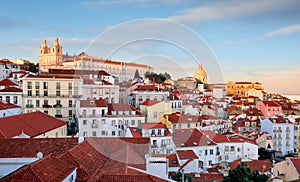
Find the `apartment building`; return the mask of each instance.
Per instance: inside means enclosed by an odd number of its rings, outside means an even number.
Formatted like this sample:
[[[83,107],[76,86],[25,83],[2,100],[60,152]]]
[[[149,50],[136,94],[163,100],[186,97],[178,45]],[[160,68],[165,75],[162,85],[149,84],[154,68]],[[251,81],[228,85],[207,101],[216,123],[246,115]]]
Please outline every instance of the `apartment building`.
[[[36,111],[40,111],[44,113],[60,119],[64,121],[72,120],[73,114],[75,114],[75,101],[82,97],[82,86],[83,80],[77,77],[61,76],[48,76],[45,75],[41,76],[29,76],[23,80],[23,113],[27,113]]]

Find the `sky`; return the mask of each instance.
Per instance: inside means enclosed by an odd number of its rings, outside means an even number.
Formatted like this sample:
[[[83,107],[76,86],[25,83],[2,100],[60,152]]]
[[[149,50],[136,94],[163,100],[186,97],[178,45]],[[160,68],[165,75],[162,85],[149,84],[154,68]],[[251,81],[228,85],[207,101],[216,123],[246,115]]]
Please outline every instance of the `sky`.
[[[22,58],[37,62],[39,50],[42,40],[46,37],[48,46],[52,45],[55,37],[59,37],[64,53],[73,54],[78,54],[83,51],[94,56],[116,60],[149,64],[154,67],[156,72],[169,72],[173,78],[192,76],[198,65],[202,64],[207,73],[209,82],[246,81],[257,81],[263,83],[267,92],[274,92],[284,94],[300,94],[300,43],[300,0],[158,0],[77,0],[45,1],[28,0],[24,1],[12,0],[0,0],[0,58],[17,59]]]

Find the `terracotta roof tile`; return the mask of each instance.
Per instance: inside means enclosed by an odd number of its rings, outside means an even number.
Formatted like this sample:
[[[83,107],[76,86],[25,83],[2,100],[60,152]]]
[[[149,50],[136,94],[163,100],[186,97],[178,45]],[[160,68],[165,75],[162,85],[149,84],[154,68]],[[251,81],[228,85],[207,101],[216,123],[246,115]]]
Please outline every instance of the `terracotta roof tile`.
[[[181,160],[188,159],[198,159],[197,155],[195,154],[193,150],[178,150],[176,151],[178,156]]]
[[[48,115],[41,112],[30,112],[32,113],[28,113],[17,115],[0,118],[0,129],[2,133],[7,137],[5,138],[11,138],[19,135],[23,133],[31,137],[34,137],[42,134],[57,128],[59,127],[66,126],[66,122],[64,122],[60,120]]]
[[[168,161],[169,167],[179,167],[180,166],[178,161],[177,156],[176,154],[170,154],[168,157]]]
[[[76,138],[33,138],[31,139],[17,138],[15,139],[0,139],[0,158],[11,158],[32,157],[36,157],[37,152],[42,152],[44,157],[45,156],[52,154],[55,156],[59,156],[65,152],[76,146],[78,143],[78,139]]]
[[[21,92],[22,94],[22,89],[14,87],[7,87],[5,88],[0,90],[0,92]]]
[[[205,182],[209,181],[220,182],[222,181],[224,177],[222,173],[202,173],[201,172],[200,177],[193,177],[192,180],[194,182]]]
[[[6,78],[6,79],[1,80],[0,82],[0,86],[17,86],[17,84],[10,80]]]
[[[1,181],[20,181],[18,180],[27,181],[50,181],[61,181],[65,179],[69,174],[76,169],[76,167],[65,161],[57,158],[55,156],[49,155],[49,156],[42,158],[42,159],[22,168],[1,179]]]
[[[20,106],[15,105],[11,103],[5,103],[1,101],[0,102],[0,110],[3,110],[16,108],[20,108]]]
[[[134,137],[142,137],[142,136],[139,129],[136,127],[129,127],[129,129],[131,133],[133,136]]]
[[[111,115],[111,111],[136,111],[137,116],[138,115],[142,115],[142,113],[129,104],[116,103],[114,104],[108,104],[108,114]]]
[[[104,99],[100,99],[96,100],[80,100],[80,107],[107,107],[106,102]]]
[[[160,101],[152,100],[146,99],[148,100],[146,100],[140,105],[148,106],[152,106],[158,103],[160,103]]]
[[[165,128],[165,125],[160,122],[156,123],[141,123],[141,128],[144,129],[161,129]]]
[[[185,147],[202,146],[215,145],[217,144],[210,139],[203,133],[198,130],[199,129],[193,128],[195,129],[174,129],[173,138],[174,144],[175,142],[176,147]]]
[[[300,173],[300,158],[290,158],[288,159],[292,162],[298,173],[299,175]]]

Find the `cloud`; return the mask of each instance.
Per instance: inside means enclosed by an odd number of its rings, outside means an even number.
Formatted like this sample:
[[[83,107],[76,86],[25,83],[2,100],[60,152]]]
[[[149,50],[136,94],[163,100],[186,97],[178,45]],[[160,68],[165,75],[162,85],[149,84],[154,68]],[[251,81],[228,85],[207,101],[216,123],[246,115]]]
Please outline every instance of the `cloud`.
[[[296,32],[300,31],[300,24],[294,24],[296,25],[292,25],[278,29],[271,31],[265,33],[261,35],[248,38],[239,40],[234,40],[224,41],[223,44],[241,44],[256,41],[264,39],[271,37],[285,35],[291,34]]]
[[[228,19],[226,18],[240,17],[252,15],[255,16],[261,14],[263,14],[277,10],[281,10],[286,9],[300,3],[296,0],[255,0],[249,1],[231,0],[229,1],[218,1],[215,3],[203,6],[199,6],[194,8],[190,8],[182,11],[177,15],[171,16],[167,18],[169,19],[182,22],[198,22],[211,20]]]
[[[182,0],[163,0],[165,1],[157,0],[99,0],[95,1],[86,1],[79,3],[82,5],[89,8],[97,8],[112,7],[131,6],[131,5],[148,7],[149,6],[169,5],[174,5],[184,3],[186,3],[186,1]]]
[[[17,20],[12,18],[8,16],[0,16],[0,31],[13,29],[16,28],[23,27],[27,27],[32,26],[32,24],[26,21],[21,20]]]

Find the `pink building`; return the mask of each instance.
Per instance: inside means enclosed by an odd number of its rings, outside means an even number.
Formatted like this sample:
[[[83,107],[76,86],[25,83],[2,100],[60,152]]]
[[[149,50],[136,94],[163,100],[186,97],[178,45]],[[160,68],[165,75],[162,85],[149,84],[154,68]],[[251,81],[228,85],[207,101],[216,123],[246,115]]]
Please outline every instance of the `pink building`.
[[[281,105],[274,101],[261,101],[257,102],[256,106],[258,110],[259,110],[263,113],[264,117],[271,117],[275,115],[279,115],[284,113],[283,112]]]

